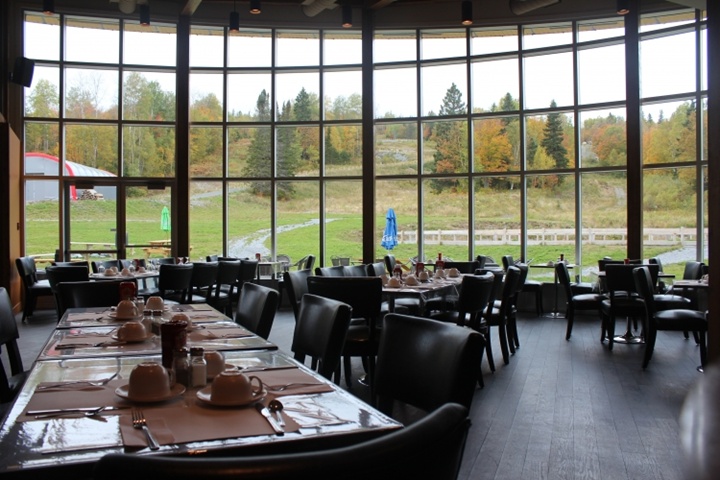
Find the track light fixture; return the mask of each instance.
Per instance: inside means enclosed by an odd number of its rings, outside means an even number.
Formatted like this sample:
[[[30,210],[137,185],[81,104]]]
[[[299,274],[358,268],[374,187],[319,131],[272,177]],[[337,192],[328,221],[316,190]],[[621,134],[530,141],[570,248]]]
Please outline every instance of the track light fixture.
[[[472,0],[463,0],[461,5],[462,25],[470,25],[473,23],[472,4]]]
[[[54,4],[54,0],[43,0],[43,13],[46,15],[51,15],[55,13]]]
[[[149,26],[151,22],[150,21],[150,8],[148,4],[143,4],[139,6],[140,24],[144,26]]]
[[[233,10],[230,14],[229,21],[229,31],[234,32],[240,31],[239,30],[239,24],[240,26],[239,18],[239,14],[236,10],[236,2],[234,2],[234,6]]]
[[[626,15],[630,12],[629,5],[629,0],[617,0],[617,14],[622,15]]]
[[[261,12],[261,4],[260,0],[251,0],[250,5],[250,13],[253,14],[260,14]]]
[[[352,27],[352,7],[349,5],[343,5],[342,8],[342,27],[344,28],[348,28]]]

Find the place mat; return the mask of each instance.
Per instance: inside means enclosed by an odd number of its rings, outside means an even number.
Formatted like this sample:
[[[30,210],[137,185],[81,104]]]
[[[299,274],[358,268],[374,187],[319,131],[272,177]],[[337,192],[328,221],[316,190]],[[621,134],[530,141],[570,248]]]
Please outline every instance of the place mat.
[[[159,408],[142,408],[148,427],[160,444],[184,443],[264,435],[276,435],[268,422],[253,406],[241,407],[215,407],[204,403],[196,398],[194,390],[186,394],[187,401],[183,404],[175,403],[167,407]],[[142,430],[134,429],[130,412],[126,411],[120,418],[120,428],[124,446],[142,448],[147,446],[147,440]],[[286,424],[284,428],[285,432],[297,432],[301,426],[285,413],[281,414]]]
[[[302,395],[331,392],[335,390],[330,384],[325,383],[303,371],[299,368],[291,368],[287,369],[273,369],[253,372],[252,369],[248,369],[247,376],[257,376],[261,380],[268,390],[269,396],[276,397],[291,395]],[[287,388],[281,391],[273,390],[275,388],[279,388],[287,385]]]
[[[188,334],[188,340],[198,342],[198,341],[231,338],[242,338],[255,336],[252,333],[241,327],[226,327],[222,328],[207,328],[191,330]]]
[[[99,333],[95,334],[91,333],[87,333],[78,335],[67,335],[55,342],[50,344],[49,348],[40,357],[41,359],[47,356],[84,354],[82,352],[100,352],[105,351],[112,352],[116,354],[133,354],[159,351],[159,336],[153,336],[142,342],[121,342],[112,338],[112,334],[117,330],[112,331],[104,334]]]
[[[172,311],[179,312],[208,311],[215,311],[210,305],[204,304],[183,304],[181,305],[173,305],[171,308]]]

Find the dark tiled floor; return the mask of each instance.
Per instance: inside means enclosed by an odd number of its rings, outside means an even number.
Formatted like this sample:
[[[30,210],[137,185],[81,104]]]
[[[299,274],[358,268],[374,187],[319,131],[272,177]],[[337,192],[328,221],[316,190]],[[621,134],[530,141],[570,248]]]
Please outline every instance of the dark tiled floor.
[[[577,318],[572,340],[564,341],[565,319],[533,318],[526,314],[519,322],[521,347],[507,365],[503,365],[497,344],[495,348],[496,373],[491,374],[484,361],[485,388],[476,390],[471,416],[473,421],[460,474],[460,479],[681,479],[683,462],[678,440],[678,418],[683,399],[690,386],[700,375],[696,370],[699,360],[698,348],[692,340],[685,340],[680,333],[660,332],[654,356],[648,369],[643,371],[640,366],[644,347],[636,345],[617,345],[611,353],[599,341],[599,322],[591,316]],[[27,324],[19,324],[25,364],[28,369],[56,322],[53,311],[41,311]],[[288,309],[277,315],[270,339],[289,352],[294,322],[292,314]],[[367,389],[357,384],[352,392],[366,399]],[[354,374],[357,378],[360,368],[358,360]]]

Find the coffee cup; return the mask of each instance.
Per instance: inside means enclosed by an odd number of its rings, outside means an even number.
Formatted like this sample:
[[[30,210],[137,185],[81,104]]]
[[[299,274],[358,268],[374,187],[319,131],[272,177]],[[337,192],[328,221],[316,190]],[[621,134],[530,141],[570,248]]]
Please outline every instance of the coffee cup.
[[[407,285],[414,286],[419,284],[419,282],[417,278],[413,274],[409,274],[405,279],[406,286]]]
[[[138,266],[137,272],[140,273],[145,273],[146,271],[145,267],[141,266],[139,268]]]
[[[118,268],[116,267],[110,267],[110,269],[109,270],[113,273],[111,274],[116,275],[118,272]]]
[[[396,288],[401,286],[401,284],[400,280],[396,277],[392,277],[388,280],[387,285],[389,287],[391,287]]]
[[[208,350],[204,352],[204,356],[207,366],[207,378],[213,378],[220,373],[225,370],[225,360],[224,356],[221,352],[213,350]]]
[[[436,270],[434,277],[440,279],[445,277],[445,273],[444,269],[440,268]]]
[[[103,274],[106,276],[114,276],[115,274],[115,273],[112,268],[108,268],[104,270]]]
[[[130,270],[127,268],[123,268],[121,272],[121,275],[124,276],[130,276],[131,274]]]
[[[169,396],[171,391],[169,372],[161,365],[155,362],[143,362],[134,367],[130,374],[128,392],[128,396],[133,400],[150,400]]]
[[[164,302],[162,297],[158,296],[150,296],[146,302],[145,308],[149,310],[163,310],[164,306]]]
[[[459,270],[456,268],[450,268],[448,271],[449,278],[450,277],[458,277],[460,274]]]
[[[249,402],[260,397],[264,390],[262,380],[256,376],[248,376],[237,370],[224,370],[215,377],[212,383],[210,397],[212,402],[221,403],[240,403]],[[253,385],[253,381],[257,381],[257,385]]]
[[[144,324],[138,321],[128,321],[119,327],[116,335],[119,341],[141,341],[147,339],[147,332]]]
[[[192,327],[192,322],[191,318],[187,315],[183,313],[176,313],[171,317],[171,321],[176,322],[178,322],[183,321],[187,323],[187,328],[189,331]]]
[[[429,273],[425,270],[423,270],[418,273],[418,279],[421,281],[425,281],[429,280]]]
[[[117,305],[116,310],[116,318],[121,319],[131,319],[135,318],[139,316],[138,308],[134,302],[130,300],[123,300]]]

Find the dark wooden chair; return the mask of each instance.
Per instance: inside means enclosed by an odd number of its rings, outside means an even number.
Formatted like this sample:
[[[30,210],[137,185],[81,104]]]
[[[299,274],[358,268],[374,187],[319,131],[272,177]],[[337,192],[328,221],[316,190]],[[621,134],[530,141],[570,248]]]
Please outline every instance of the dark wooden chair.
[[[208,303],[216,309],[225,313],[228,317],[232,317],[233,313],[233,298],[235,297],[238,277],[241,269],[241,262],[238,260],[220,260],[217,264],[218,266],[215,284],[212,288],[212,293]]]
[[[120,284],[125,283],[117,280],[103,280],[101,281],[90,281],[62,282],[58,284],[58,292],[63,304],[67,308],[75,308],[106,307],[116,305],[122,300],[120,294]]]
[[[562,262],[558,262],[555,266],[555,272],[559,283],[565,294],[567,301],[566,311],[565,315],[567,320],[566,335],[566,341],[571,338],[574,321],[575,311],[596,311],[600,316],[600,306],[601,302],[605,297],[598,293],[578,293],[573,290],[573,285],[566,264]]]
[[[217,262],[212,262],[208,263],[202,262],[192,263],[193,268],[188,293],[186,299],[186,303],[210,303],[214,288],[216,284],[217,276],[219,267]]]
[[[299,309],[302,298],[308,291],[307,278],[312,275],[312,271],[310,269],[301,270],[284,272],[283,277],[283,283],[287,293],[289,303],[291,304],[296,322],[298,321],[299,315]]]
[[[31,257],[28,256],[16,258],[16,265],[23,287],[23,310],[22,321],[26,322],[28,318],[32,316],[37,304],[37,298],[45,296],[53,296],[53,292],[48,280],[38,280],[35,260]]]
[[[333,266],[331,267],[315,267],[315,275],[327,277],[345,277],[345,266]]]
[[[235,322],[245,327],[257,335],[266,339],[268,338],[272,327],[279,302],[279,292],[271,288],[248,282],[243,285],[235,315]]]
[[[507,326],[508,317],[513,314],[512,310],[514,306],[514,299],[518,286],[521,273],[519,268],[515,266],[509,266],[502,284],[502,292],[499,301],[493,302],[492,307],[488,308],[479,327],[485,338],[486,353],[488,357],[488,361],[491,371],[495,371],[494,357],[492,351],[492,327],[497,327],[500,344],[503,360],[505,364],[509,364],[509,350]]]
[[[340,360],[353,309],[348,305],[335,300],[306,293],[301,299],[298,318],[296,322],[291,349],[294,353],[294,358],[304,364],[306,355],[311,357],[313,367],[326,378],[331,379],[334,373],[339,372]],[[336,375],[335,382],[339,383],[339,375]]]
[[[62,299],[59,294],[58,284],[64,282],[89,281],[89,269],[88,265],[68,266],[60,265],[62,266],[48,266],[46,269],[46,274],[56,302],[58,321],[64,313],[67,307],[63,304]]]
[[[17,343],[19,337],[17,325],[12,309],[11,301],[6,289],[0,286],[0,353],[1,355],[3,347],[7,353],[7,358],[3,359],[10,367],[10,376],[6,371],[3,365],[4,362],[0,362],[0,403],[5,403],[13,401],[22,387],[26,379],[27,374],[24,370],[21,355]],[[0,409],[0,420],[4,417],[1,413],[5,409]]]
[[[126,480],[130,478],[151,478],[155,480],[194,480],[198,479],[219,480],[241,479],[246,480],[327,480],[332,479],[355,480],[396,480],[402,478],[444,480],[453,480],[457,478],[463,455],[470,422],[467,407],[449,402],[413,424],[379,437],[352,445],[324,450],[294,453],[275,453],[263,455],[249,455],[215,458],[201,456],[183,457],[179,456],[135,455],[117,453],[104,456],[95,464],[93,478],[97,480]]]
[[[536,313],[539,317],[543,312],[542,296],[543,298],[542,286],[542,282],[526,279],[522,283],[522,292],[530,293],[534,295],[536,309]],[[511,255],[506,255],[502,257],[503,269],[507,272],[509,266],[512,266],[516,264]]]
[[[171,264],[160,264],[158,275],[157,288],[142,291],[141,294],[146,299],[151,296],[160,296],[168,303],[185,303],[189,292],[193,269],[193,264]]]

